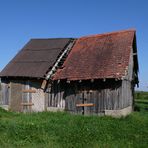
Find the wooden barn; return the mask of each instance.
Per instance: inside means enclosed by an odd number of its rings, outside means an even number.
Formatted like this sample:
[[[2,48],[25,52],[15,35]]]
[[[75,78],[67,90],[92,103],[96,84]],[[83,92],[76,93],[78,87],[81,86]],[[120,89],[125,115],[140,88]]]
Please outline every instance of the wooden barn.
[[[137,83],[138,86],[138,63],[136,41],[136,34],[135,30],[124,30],[126,31],[121,31],[82,37],[78,39],[49,39],[31,40],[16,56],[4,69],[1,73],[2,85],[2,95],[1,102],[2,106],[5,106],[14,111],[42,111],[46,110],[51,111],[64,110],[75,114],[94,115],[100,115],[123,116],[128,114],[133,110],[134,96],[134,88]]]
[[[23,48],[8,64],[2,71],[0,74],[2,83],[1,85],[2,89],[2,97],[0,101],[2,107],[9,109],[13,111],[21,111],[25,112],[36,111],[42,111],[46,110],[47,106],[46,108],[45,92],[41,87],[43,81],[46,77],[46,75],[52,71],[53,73],[56,69],[57,68],[53,69],[53,67],[56,63],[56,61],[60,59],[60,63],[57,63],[59,67],[61,63],[62,64],[62,60],[65,58],[69,51],[69,50],[73,44],[74,40],[69,38],[61,39],[56,38],[58,39],[33,39],[28,42]]]

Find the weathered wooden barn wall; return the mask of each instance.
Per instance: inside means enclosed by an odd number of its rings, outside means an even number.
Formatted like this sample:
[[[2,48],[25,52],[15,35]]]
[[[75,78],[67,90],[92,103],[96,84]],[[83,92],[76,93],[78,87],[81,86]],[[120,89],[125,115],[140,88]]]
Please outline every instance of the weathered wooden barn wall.
[[[53,82],[53,84],[48,87],[46,91],[46,102],[45,100],[47,110],[51,111],[64,110],[65,108],[65,96],[66,98],[65,94],[65,90],[63,85],[65,85],[65,83],[61,83]]]
[[[134,81],[135,77],[134,79],[135,76],[134,61],[133,49],[131,49],[130,59],[129,60],[129,64],[125,72],[126,75],[125,76],[122,82],[122,100],[125,100],[123,101],[125,102],[122,101],[122,106],[120,107],[124,108],[128,106],[132,106],[133,105],[134,93],[135,82]]]
[[[107,110],[119,110],[129,106],[132,105],[131,84],[129,81],[125,81],[110,79],[106,79],[105,81],[101,80],[96,80],[93,82],[89,81],[91,80],[79,82],[73,81],[72,80],[69,84],[64,81],[59,82],[61,83],[56,82],[52,85],[51,89],[48,93],[48,98],[46,98],[48,101],[48,107],[52,109],[57,108],[62,108],[72,113],[85,114],[104,114],[106,109]],[[82,106],[79,104],[90,104],[90,106]]]
[[[22,86],[23,82],[21,81],[14,80],[10,82],[10,88],[11,92],[10,99],[11,97],[10,102],[10,110],[15,111],[22,111],[22,105],[21,107],[22,99]]]
[[[13,111],[25,112],[29,112],[44,111],[45,109],[45,94],[43,90],[41,88],[41,82],[43,82],[39,80],[35,80],[17,79],[12,79],[8,81],[10,82],[6,82],[5,80],[2,80],[2,99],[6,101],[7,100],[9,100],[8,105],[9,105],[9,109]],[[4,102],[3,104],[1,103],[4,107]]]
[[[9,86],[9,81],[3,81],[5,82],[1,82],[0,87],[0,106],[5,109],[8,110],[10,98],[10,86],[9,88],[10,84]]]
[[[121,108],[124,108],[128,106],[132,106],[133,104],[133,87],[130,81],[125,80],[123,81],[122,82],[122,97],[121,104]],[[125,101],[122,101],[123,100]]]

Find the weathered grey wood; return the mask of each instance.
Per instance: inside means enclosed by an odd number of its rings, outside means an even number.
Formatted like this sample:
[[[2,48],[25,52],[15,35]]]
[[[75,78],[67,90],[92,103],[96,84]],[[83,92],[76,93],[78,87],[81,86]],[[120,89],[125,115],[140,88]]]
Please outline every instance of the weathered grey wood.
[[[15,80],[16,81],[12,81],[10,85],[11,85],[11,96],[10,105],[10,109],[13,111],[22,111],[22,105],[21,107],[22,99],[22,86],[23,82]]]
[[[132,96],[131,89],[130,89],[132,86],[130,81],[125,79],[123,80],[110,80],[106,79],[106,82],[97,80],[99,81],[90,82],[92,81],[86,82],[82,81],[81,83],[77,82],[66,83],[66,81],[54,82],[54,83],[51,87],[50,91],[48,93],[48,107],[61,108],[66,110],[72,113],[76,113],[80,114],[84,113],[85,114],[101,114],[105,112],[105,110],[116,110],[121,109],[128,106],[132,104]],[[92,107],[78,107],[75,105],[79,103],[93,103],[96,105]]]
[[[1,92],[0,96],[1,95],[0,101],[0,105],[9,105],[10,97],[10,86],[9,85],[11,84],[7,83],[1,83],[1,89],[0,94]]]

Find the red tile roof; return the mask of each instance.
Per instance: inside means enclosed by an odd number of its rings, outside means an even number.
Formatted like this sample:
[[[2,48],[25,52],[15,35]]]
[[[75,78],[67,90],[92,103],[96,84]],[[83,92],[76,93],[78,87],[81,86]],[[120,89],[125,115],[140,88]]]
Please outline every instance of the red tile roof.
[[[125,75],[125,72],[129,62],[130,53],[133,45],[133,41],[135,32],[135,30],[125,30],[127,31],[122,31],[116,32],[97,35],[82,37],[77,40],[75,44],[63,65],[63,69],[59,69],[55,74],[53,78],[55,80],[61,79],[74,80],[85,80],[90,79],[111,78],[120,78]]]

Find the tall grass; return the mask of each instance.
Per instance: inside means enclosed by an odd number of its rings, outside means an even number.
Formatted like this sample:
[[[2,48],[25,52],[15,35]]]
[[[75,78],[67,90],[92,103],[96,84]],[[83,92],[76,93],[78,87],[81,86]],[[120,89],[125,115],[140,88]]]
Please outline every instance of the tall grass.
[[[144,109],[148,106],[148,104],[141,103],[137,102],[136,104],[141,108],[140,112],[135,112],[130,115],[126,117],[119,118],[105,117],[87,116],[75,115],[71,115],[67,113],[63,113],[59,112],[55,113],[47,112],[28,114],[17,113],[4,111],[5,110],[0,109],[0,147],[35,147],[63,148],[70,148],[74,147],[79,148],[89,148],[106,147],[104,148],[125,147],[129,147],[138,148],[143,147],[148,148],[148,110]]]

